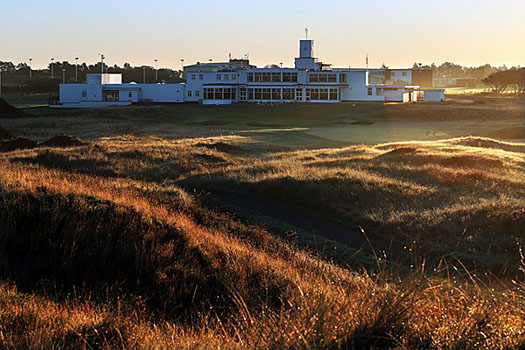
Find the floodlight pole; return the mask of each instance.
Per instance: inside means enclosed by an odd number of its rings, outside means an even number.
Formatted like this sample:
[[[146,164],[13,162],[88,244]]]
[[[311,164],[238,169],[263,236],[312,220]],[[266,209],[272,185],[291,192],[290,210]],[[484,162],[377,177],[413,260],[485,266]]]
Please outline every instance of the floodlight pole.
[[[104,60],[105,56],[102,54],[100,54],[101,58],[101,74],[104,74]]]
[[[65,77],[66,69],[64,66],[62,69],[62,74],[63,72],[62,76],[63,74],[63,84],[65,84]]]
[[[32,58],[29,58],[29,78],[32,79]]]
[[[54,78],[54,58],[51,58],[51,77],[53,81]]]
[[[158,82],[158,59],[153,60],[155,61],[155,82]]]
[[[2,69],[0,66],[0,96],[2,96]]]
[[[143,84],[146,84],[146,66],[143,66]]]
[[[75,82],[78,83],[78,59],[80,58],[76,57],[75,60]]]

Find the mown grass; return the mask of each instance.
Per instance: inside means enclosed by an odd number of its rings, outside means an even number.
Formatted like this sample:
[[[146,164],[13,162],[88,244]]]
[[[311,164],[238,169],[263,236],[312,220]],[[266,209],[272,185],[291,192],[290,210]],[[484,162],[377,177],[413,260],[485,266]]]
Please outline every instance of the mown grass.
[[[480,139],[449,140],[438,143],[414,143],[286,152],[238,136],[170,141],[151,138],[122,137],[71,148],[39,148],[4,153],[0,162],[0,269],[3,282],[0,289],[0,342],[4,348],[96,348],[358,349],[365,348],[509,349],[525,347],[525,301],[522,260],[515,242],[524,235],[518,224],[523,221],[523,146]],[[353,270],[324,261],[313,254],[289,244],[261,228],[243,223],[230,216],[203,207],[181,187],[228,191],[272,200],[362,225],[378,238],[392,236],[404,243],[419,232],[418,243],[410,246],[416,265],[408,274],[392,271],[379,260],[377,270]],[[440,254],[453,243],[458,260],[447,257],[433,267],[423,258]],[[503,263],[506,274],[492,264],[479,267],[492,254]],[[491,252],[477,251],[474,260],[469,260],[468,248],[484,249],[492,243]],[[482,278],[474,274],[485,269],[502,277]],[[470,227],[479,219],[476,230],[466,232],[474,237],[466,240],[463,223]],[[512,254],[500,248],[512,241]]]

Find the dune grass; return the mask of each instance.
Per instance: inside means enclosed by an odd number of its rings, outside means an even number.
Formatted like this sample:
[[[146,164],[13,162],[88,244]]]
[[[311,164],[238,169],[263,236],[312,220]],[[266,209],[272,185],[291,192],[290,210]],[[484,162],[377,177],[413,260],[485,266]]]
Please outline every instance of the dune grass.
[[[66,149],[37,149],[10,153],[8,157],[19,163],[40,165],[49,168],[109,178],[148,182],[163,186],[177,186],[196,193],[226,194],[280,204],[302,211],[307,215],[314,214],[348,226],[348,235],[360,235],[362,227],[374,242],[384,242],[384,246],[392,246],[392,253],[404,251],[411,257],[414,251],[432,267],[442,264],[443,259],[453,262],[458,258],[473,272],[512,276],[517,274],[519,258],[518,249],[523,242],[525,218],[525,145],[515,143],[507,143],[481,137],[468,137],[432,142],[410,142],[352,146],[343,148],[325,149],[292,150],[265,144],[247,137],[233,136],[184,139],[169,141],[158,138],[125,136],[107,139],[92,145]]]
[[[3,348],[69,348],[304,349],[421,348],[511,349],[525,347],[524,259],[519,250],[523,239],[524,203],[524,146],[479,138],[462,138],[430,143],[402,143],[315,150],[286,150],[238,136],[175,140],[122,136],[75,147],[61,148],[40,147],[1,154],[0,167],[0,267],[3,281],[0,287],[0,343]],[[389,268],[389,261],[376,255],[377,268],[354,270],[324,260],[262,229],[202,206],[188,191],[194,189],[249,195],[287,205],[364,228],[372,239],[394,239],[397,246],[406,247],[412,268],[403,272]]]

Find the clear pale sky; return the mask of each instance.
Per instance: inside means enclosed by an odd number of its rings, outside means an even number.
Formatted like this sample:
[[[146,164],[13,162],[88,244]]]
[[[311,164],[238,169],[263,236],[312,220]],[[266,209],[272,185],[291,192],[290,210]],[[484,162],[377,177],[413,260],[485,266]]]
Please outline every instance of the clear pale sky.
[[[405,67],[417,62],[438,64],[447,61],[468,65],[477,65],[487,63],[525,66],[525,0],[449,0],[421,1],[287,0],[278,1],[270,0],[200,0],[196,1],[162,0],[90,0],[30,0],[0,0],[0,61],[23,62],[33,57],[33,67],[45,67],[51,58],[73,62],[77,55],[81,61],[98,62],[98,53],[104,53],[108,64],[154,65],[154,59],[158,58],[160,67],[180,68],[180,58],[185,58],[185,64],[209,60],[227,60],[229,52],[236,58],[248,53],[253,64],[282,63],[290,67],[298,53],[298,40],[304,37],[304,28],[309,27],[309,36],[315,40],[315,54],[322,61],[342,67],[365,65],[365,55],[369,53],[371,66]]]

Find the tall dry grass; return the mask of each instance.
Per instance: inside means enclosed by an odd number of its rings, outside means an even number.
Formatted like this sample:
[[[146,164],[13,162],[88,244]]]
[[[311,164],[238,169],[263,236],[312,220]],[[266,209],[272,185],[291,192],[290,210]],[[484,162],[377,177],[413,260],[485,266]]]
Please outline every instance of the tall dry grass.
[[[521,187],[520,171],[521,153],[515,150],[478,155],[477,149],[447,142],[431,145],[395,145],[281,153],[238,139],[233,149],[218,142],[234,144],[231,139],[170,141],[127,139],[68,149],[41,149],[11,152],[0,161],[0,269],[4,282],[0,289],[0,342],[4,348],[72,348],[303,349],[422,348],[507,349],[525,347],[525,297],[522,271],[517,271],[512,279],[480,279],[465,266],[464,273],[456,273],[445,261],[432,272],[423,263],[404,275],[380,268],[377,272],[355,271],[328,263],[303,250],[291,246],[267,232],[205,208],[179,187],[177,183],[224,186],[230,190],[244,191],[303,207],[300,199],[307,195],[317,199],[312,208],[326,207],[328,215],[345,202],[345,195],[368,195],[362,208],[375,208],[382,197],[387,209],[390,193],[406,214],[413,199],[419,205],[432,203],[431,196],[445,189],[428,175],[406,176],[412,157],[404,161],[381,160],[390,152],[404,154],[415,151],[394,151],[408,147],[424,150],[440,160],[452,156],[442,149],[464,150],[465,160],[478,156],[508,162],[506,168],[494,171],[494,193],[511,179],[517,190],[504,205],[489,209],[504,214],[519,204]],[[320,162],[341,162],[338,166],[320,165]],[[384,165],[399,172],[379,171]],[[373,188],[384,195],[372,197]],[[480,160],[478,168],[489,174]],[[302,191],[295,181],[308,187]],[[444,172],[455,168],[443,165]],[[277,187],[279,181],[290,186]],[[460,260],[454,267],[463,269]]]

